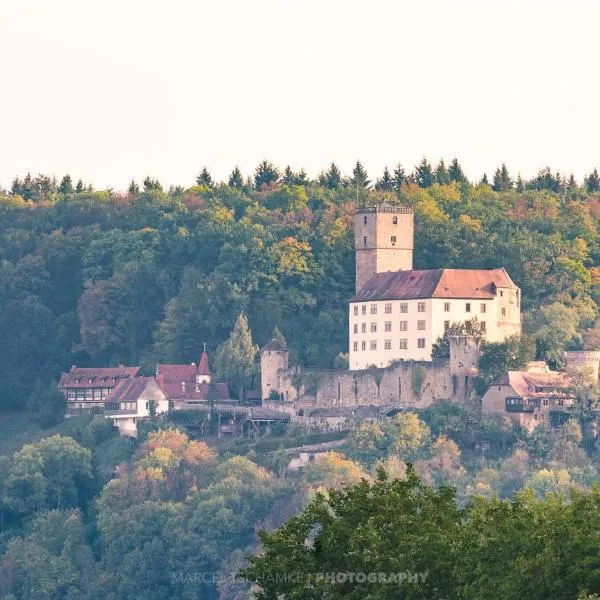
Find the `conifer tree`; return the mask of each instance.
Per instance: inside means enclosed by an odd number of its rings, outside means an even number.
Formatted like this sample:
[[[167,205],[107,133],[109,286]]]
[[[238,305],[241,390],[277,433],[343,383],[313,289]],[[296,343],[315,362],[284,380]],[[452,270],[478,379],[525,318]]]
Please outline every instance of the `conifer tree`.
[[[84,190],[84,185],[82,180],[80,179],[79,179],[76,185],[75,189],[76,193],[82,193]]]
[[[600,177],[598,173],[597,168],[593,168],[595,169],[584,179],[585,188],[587,192],[592,193],[600,191]]]
[[[246,387],[255,371],[255,364],[254,360],[258,349],[252,342],[252,337],[245,314],[241,313],[238,317],[229,337],[217,350],[215,362],[218,378],[226,382],[237,391],[239,400],[243,400]]]
[[[450,178],[443,159],[441,159],[436,169],[435,176],[435,180],[438,184],[442,185],[446,185],[450,183]]]
[[[254,184],[256,189],[260,189],[262,186],[266,186],[274,184],[278,182],[280,178],[280,174],[277,168],[271,163],[269,161],[263,160],[256,168],[254,176]]]
[[[236,166],[231,173],[229,177],[228,184],[231,187],[237,189],[242,189],[244,186],[243,178],[240,169]]]
[[[209,188],[213,188],[214,184],[212,177],[210,173],[205,166],[196,178],[197,185],[201,185],[205,186]]]
[[[295,174],[289,165],[285,167],[284,173],[282,179],[282,183],[286,185],[294,185],[296,181],[296,176]]]
[[[567,183],[567,189],[570,191],[574,191],[577,187],[577,183],[576,181],[573,173],[571,173]]]
[[[464,183],[468,181],[456,157],[452,160],[448,170],[448,174],[451,181],[459,183]]]
[[[339,169],[336,164],[332,162],[328,170],[327,170],[322,178],[322,185],[330,189],[337,189],[341,186],[342,182],[342,178],[341,173]]]
[[[405,171],[401,164],[402,163],[398,163],[395,168],[393,172],[393,189],[397,192],[399,192],[402,185],[407,183],[407,179]]]
[[[353,175],[350,182],[353,187],[360,188],[369,188],[371,183],[368,177],[367,171],[358,159],[353,170]]]
[[[489,185],[489,183],[488,178],[486,173],[484,172],[483,176],[480,182],[480,185]]]
[[[493,189],[498,192],[507,191],[513,188],[513,183],[505,163],[503,163],[500,168],[497,169],[494,175],[493,182]]]
[[[375,190],[386,192],[392,190],[394,186],[394,182],[392,177],[387,166],[384,169],[382,176],[377,182],[375,186]]]
[[[519,174],[515,184],[517,193],[518,192],[523,192],[525,188],[525,185],[520,173]]]
[[[419,165],[415,167],[414,178],[415,176],[415,181],[421,188],[425,188],[429,187],[434,183],[435,179],[433,171],[431,165],[425,157],[424,157]]]
[[[60,185],[59,185],[57,190],[59,194],[64,195],[72,194],[74,191],[74,189],[71,177],[69,174],[66,174],[61,181]]]
[[[139,185],[134,181],[136,180],[132,180],[129,185],[128,190],[129,193],[134,194],[138,194],[140,190]]]

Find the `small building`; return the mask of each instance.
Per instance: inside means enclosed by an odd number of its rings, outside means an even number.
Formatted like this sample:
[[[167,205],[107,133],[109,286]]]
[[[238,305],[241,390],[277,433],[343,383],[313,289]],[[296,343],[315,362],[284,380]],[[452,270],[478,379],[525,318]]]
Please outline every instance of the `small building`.
[[[204,349],[198,364],[182,365],[158,364],[156,372],[156,381],[168,398],[173,410],[193,410],[199,406],[212,402],[230,401],[230,396],[228,387],[226,383],[213,383],[207,354]]]
[[[533,371],[508,371],[494,382],[490,386],[482,398],[482,409],[485,414],[493,414],[507,416],[526,431],[531,433],[539,424],[548,427],[559,427],[568,419],[570,407],[574,404],[574,397],[570,389],[571,379],[566,373],[549,371],[542,372],[536,362],[537,368]]]
[[[85,413],[96,412],[101,413],[104,408],[104,404],[108,399],[113,391],[121,382],[138,377],[141,367],[129,367],[87,368],[78,367],[73,365],[68,373],[62,373],[57,388],[65,395],[67,402],[66,416],[72,416]]]
[[[111,419],[122,435],[137,436],[137,424],[140,419],[148,418],[153,413],[158,414],[167,413],[169,409],[169,399],[153,377],[137,377],[122,380],[112,391],[108,400],[104,404],[104,416]]]

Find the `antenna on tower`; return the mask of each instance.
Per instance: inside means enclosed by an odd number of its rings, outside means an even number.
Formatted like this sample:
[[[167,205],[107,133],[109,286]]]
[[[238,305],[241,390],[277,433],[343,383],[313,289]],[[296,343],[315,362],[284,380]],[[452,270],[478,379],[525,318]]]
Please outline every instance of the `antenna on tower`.
[[[206,352],[206,342],[204,342],[203,345],[203,352]]]

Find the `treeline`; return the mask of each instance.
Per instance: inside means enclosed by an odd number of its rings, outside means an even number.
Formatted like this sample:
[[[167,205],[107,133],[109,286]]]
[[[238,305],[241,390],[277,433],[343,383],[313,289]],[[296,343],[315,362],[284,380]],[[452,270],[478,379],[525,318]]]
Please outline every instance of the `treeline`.
[[[408,177],[400,167],[372,182],[362,164],[357,164],[351,177],[344,177],[334,164],[313,181],[303,171],[283,170],[263,160],[250,180],[235,168],[226,183],[217,183],[205,168],[193,187],[163,190],[159,182],[149,177],[139,186],[133,181],[129,192],[95,191],[87,184],[41,176],[15,181],[12,191],[0,196],[0,345],[0,410],[24,408],[38,379],[47,385],[72,365],[141,364],[148,375],[154,372],[156,362],[196,362],[204,341],[213,357],[241,312],[246,313],[254,342],[263,345],[277,326],[285,335],[294,360],[314,367],[332,367],[347,349],[347,302],[354,290],[353,216],[357,205],[384,201],[411,206],[416,213],[415,268],[461,267],[480,268],[504,266],[522,290],[526,329],[531,333],[537,356],[559,367],[564,348],[596,348],[600,342],[597,303],[600,298],[600,193],[596,191],[596,172],[591,173],[581,187],[547,172],[521,186],[502,166],[491,184],[467,182],[457,161],[432,167],[426,160]]]
[[[415,184],[425,189],[435,184],[446,185],[453,183],[475,185],[479,184],[490,185],[495,192],[514,190],[521,192],[528,190],[546,190],[556,193],[582,191],[592,193],[600,191],[600,176],[596,167],[586,176],[580,186],[572,172],[568,177],[559,171],[554,172],[548,167],[543,168],[531,179],[525,180],[519,175],[511,175],[505,163],[496,169],[490,182],[486,172],[479,182],[469,181],[456,157],[447,165],[442,158],[434,167],[426,157],[411,171],[406,171],[400,162],[391,170],[386,166],[382,174],[373,183],[361,161],[357,161],[350,176],[344,176],[338,166],[333,162],[312,181],[303,168],[295,172],[289,164],[283,171],[266,159],[256,167],[253,177],[245,177],[236,166],[225,181],[217,182],[205,166],[196,177],[196,184],[212,188],[218,185],[225,185],[237,189],[259,189],[263,186],[280,183],[286,185],[308,185],[315,184],[331,189],[347,187],[373,188],[377,191],[400,191],[402,185]],[[40,174],[34,177],[28,172],[23,179],[14,177],[9,193],[36,202],[75,193],[90,192],[94,190],[93,185],[84,183],[80,178],[75,184],[70,174],[66,174],[59,182],[56,177]],[[133,179],[127,191],[134,194],[142,191],[163,191],[163,187],[158,180],[147,176],[141,186]],[[168,191],[171,195],[181,194],[185,189],[181,186],[171,186]]]

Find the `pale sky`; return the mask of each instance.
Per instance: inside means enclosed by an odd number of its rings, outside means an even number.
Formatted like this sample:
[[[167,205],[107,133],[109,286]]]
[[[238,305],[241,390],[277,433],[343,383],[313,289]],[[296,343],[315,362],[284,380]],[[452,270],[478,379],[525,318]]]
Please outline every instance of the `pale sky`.
[[[347,175],[358,157],[375,180],[386,164],[391,168],[400,161],[408,171],[425,155],[433,162],[458,156],[469,178],[478,179],[505,161],[513,174],[533,175],[543,166],[581,177],[600,162],[600,3],[595,0],[301,0],[0,0],[0,185],[9,186],[13,176],[32,172],[80,177],[96,186],[124,189],[132,178],[157,177],[166,188],[171,184],[192,185],[196,175],[205,164],[216,178],[226,178],[235,164],[248,175],[263,158],[316,175],[334,160]]]

